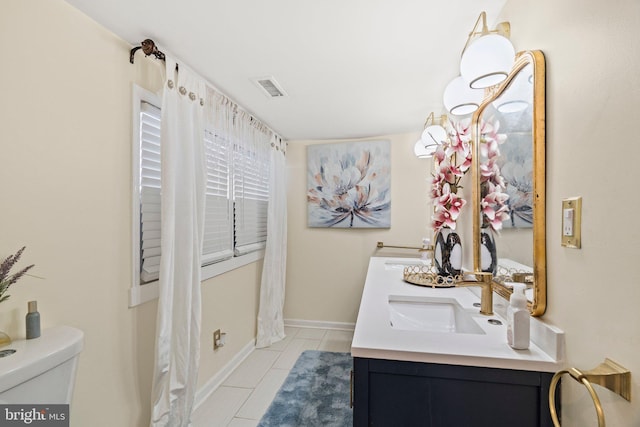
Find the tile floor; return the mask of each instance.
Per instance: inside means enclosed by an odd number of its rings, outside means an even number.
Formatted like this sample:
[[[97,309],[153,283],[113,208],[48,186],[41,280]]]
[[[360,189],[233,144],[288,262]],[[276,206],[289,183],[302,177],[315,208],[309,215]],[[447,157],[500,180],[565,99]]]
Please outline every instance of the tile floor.
[[[193,418],[193,427],[255,427],[275,396],[300,354],[306,350],[314,350],[350,352],[353,331],[346,331],[323,329],[285,327],[286,338],[268,348],[254,350],[211,396],[195,411]]]

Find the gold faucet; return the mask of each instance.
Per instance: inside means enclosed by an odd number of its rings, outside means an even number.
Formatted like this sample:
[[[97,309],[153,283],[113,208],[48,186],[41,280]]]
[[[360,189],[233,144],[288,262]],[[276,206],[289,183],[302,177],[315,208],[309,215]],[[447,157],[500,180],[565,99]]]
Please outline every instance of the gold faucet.
[[[453,281],[453,287],[466,287],[477,286],[481,288],[481,304],[480,313],[486,315],[493,315],[493,274],[488,272],[476,272],[472,273],[468,273],[475,275],[476,280],[469,280]],[[434,246],[423,242],[422,247],[400,246],[386,245],[382,242],[378,241],[377,244],[377,249],[386,248],[417,249],[419,253],[426,252],[434,252]]]
[[[493,286],[492,288],[493,276],[491,273],[481,272],[472,273],[476,278],[476,280],[465,280],[453,283],[455,287],[465,287],[476,286],[481,287],[481,304],[480,313],[486,315],[493,315]]]

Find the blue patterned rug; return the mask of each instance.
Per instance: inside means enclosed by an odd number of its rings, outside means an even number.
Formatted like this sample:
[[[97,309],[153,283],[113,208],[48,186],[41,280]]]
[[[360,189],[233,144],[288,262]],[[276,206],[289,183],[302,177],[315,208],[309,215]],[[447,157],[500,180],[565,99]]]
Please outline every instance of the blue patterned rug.
[[[353,361],[350,353],[342,353],[318,351],[306,351],[301,354],[276,396],[259,423],[257,427],[343,427],[352,426],[353,415],[350,406],[350,372],[353,366]]]

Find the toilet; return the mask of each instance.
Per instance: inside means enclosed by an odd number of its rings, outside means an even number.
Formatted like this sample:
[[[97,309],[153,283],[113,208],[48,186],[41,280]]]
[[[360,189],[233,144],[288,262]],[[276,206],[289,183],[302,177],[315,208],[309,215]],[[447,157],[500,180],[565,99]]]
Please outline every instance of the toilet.
[[[10,344],[0,348],[0,404],[70,404],[74,386],[79,355],[83,347],[84,333],[78,329],[67,326],[58,326],[43,330],[39,338],[27,340],[15,340]]]

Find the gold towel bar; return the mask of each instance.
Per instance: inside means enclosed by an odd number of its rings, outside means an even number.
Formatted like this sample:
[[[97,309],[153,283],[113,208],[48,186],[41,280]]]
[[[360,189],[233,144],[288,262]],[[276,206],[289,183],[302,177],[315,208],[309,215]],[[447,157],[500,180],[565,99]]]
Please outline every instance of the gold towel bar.
[[[571,368],[567,370],[562,370],[556,373],[553,377],[550,385],[549,396],[549,405],[552,418],[555,426],[560,427],[555,404],[555,396],[557,385],[562,375],[568,374],[577,381],[582,383],[588,390],[594,402],[598,419],[598,427],[605,427],[604,411],[597,395],[591,383],[605,387],[629,401],[631,400],[631,375],[630,371],[613,361],[607,358],[604,363],[591,370],[582,372],[576,368]]]
[[[378,241],[377,244],[377,249],[386,248],[411,249],[421,251],[432,251],[433,249],[432,245],[421,247],[402,246],[386,245],[382,242]]]

